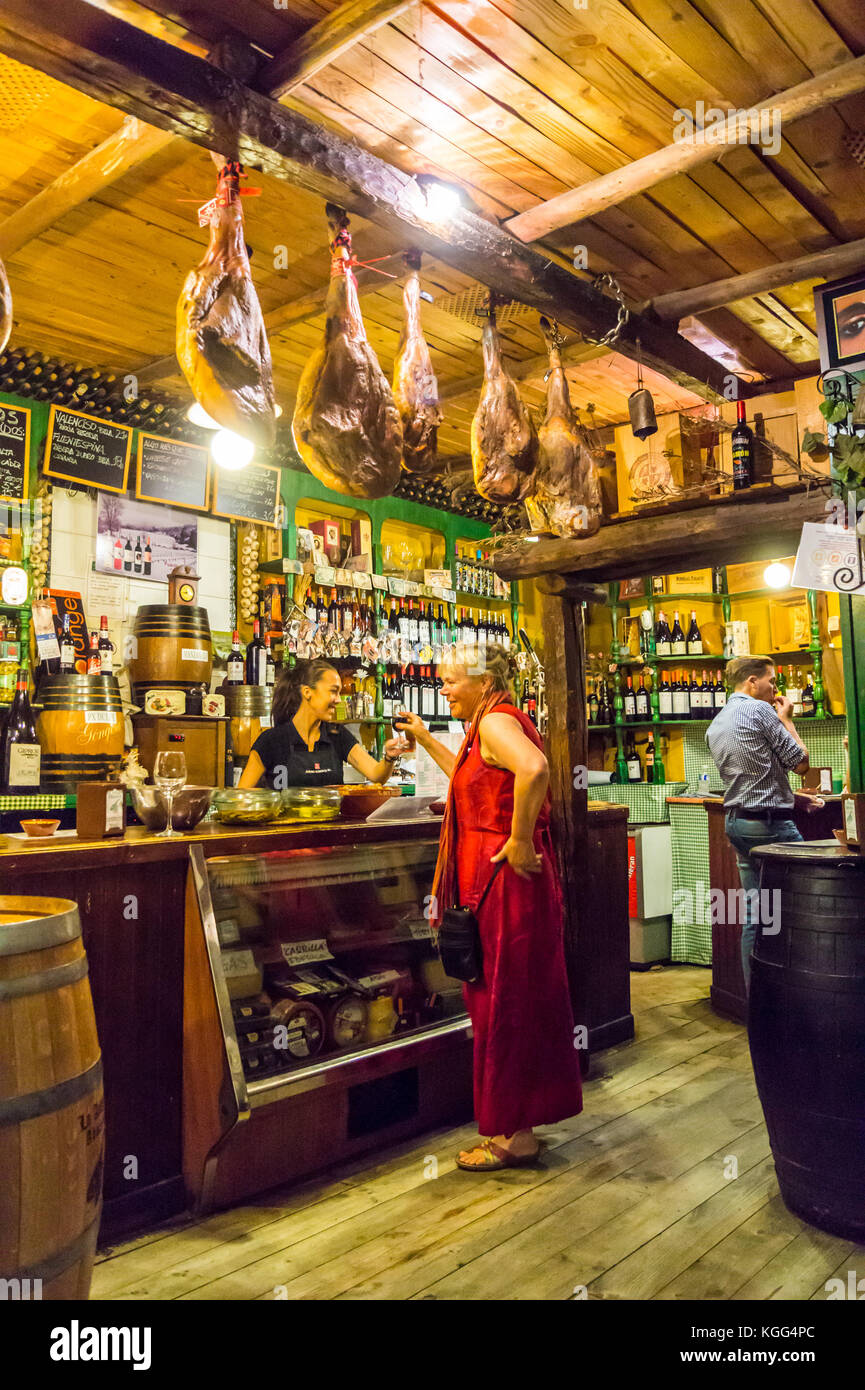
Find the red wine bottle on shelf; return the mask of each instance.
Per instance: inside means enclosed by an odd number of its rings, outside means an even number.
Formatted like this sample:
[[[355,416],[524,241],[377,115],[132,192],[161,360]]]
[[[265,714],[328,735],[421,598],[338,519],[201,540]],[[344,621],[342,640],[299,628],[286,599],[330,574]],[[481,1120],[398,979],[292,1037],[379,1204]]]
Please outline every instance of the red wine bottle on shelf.
[[[101,672],[101,658],[99,650],[99,637],[97,631],[93,630],[90,635],[90,646],[87,661],[87,669],[86,673],[89,675],[99,675]]]
[[[754,447],[754,436],[745,419],[745,402],[740,399],[737,403],[737,425],[732,435],[733,483],[734,490],[740,490],[751,486],[753,479]]]
[[[36,732],[35,722],[29,700],[26,668],[19,668],[17,673],[16,690],[10,707],[2,741],[2,788],[6,794],[26,794],[38,791],[40,782],[41,751]]]
[[[267,633],[264,640],[265,648],[265,658],[266,662],[265,671],[265,682],[267,686],[271,688],[275,685],[276,673],[276,664],[271,649],[271,638],[269,633]]]
[[[108,632],[108,619],[106,615],[102,615],[100,619],[100,630],[98,642],[98,649],[100,661],[100,673],[104,675],[112,675],[112,665],[113,647]]]
[[[227,659],[227,670],[226,683],[230,685],[242,685],[244,681],[244,659],[240,647],[239,632],[235,630],[232,634],[232,648]]]
[[[660,657],[664,656],[668,657],[672,655],[670,630],[664,612],[660,609],[656,626],[655,639],[656,655]]]
[[[260,623],[257,617],[253,625],[254,636],[246,651],[246,684],[256,686],[266,686],[266,650],[265,645],[260,636]]]
[[[75,645],[70,628],[70,614],[66,612],[63,618],[63,625],[59,643],[60,654],[59,669],[61,673],[73,673],[75,669]]]
[[[687,635],[687,655],[699,655],[703,653],[703,646],[701,633],[697,623],[696,614],[696,610],[691,610],[691,619]]]
[[[671,654],[674,656],[683,656],[687,654],[687,644],[685,636],[680,623],[679,611],[674,611],[674,623],[671,632]]]

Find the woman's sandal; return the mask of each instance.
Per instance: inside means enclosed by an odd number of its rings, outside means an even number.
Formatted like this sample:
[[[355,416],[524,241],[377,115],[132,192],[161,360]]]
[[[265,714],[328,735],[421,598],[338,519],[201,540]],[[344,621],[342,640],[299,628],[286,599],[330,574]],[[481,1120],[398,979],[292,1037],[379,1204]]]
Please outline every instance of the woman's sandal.
[[[484,1157],[480,1163],[463,1161],[458,1154],[456,1161],[457,1166],[466,1171],[493,1171],[512,1167],[517,1168],[534,1166],[537,1162],[540,1152],[540,1144],[534,1153],[527,1155],[515,1155],[495,1143],[487,1137],[463,1152],[472,1153],[479,1149],[483,1151]]]

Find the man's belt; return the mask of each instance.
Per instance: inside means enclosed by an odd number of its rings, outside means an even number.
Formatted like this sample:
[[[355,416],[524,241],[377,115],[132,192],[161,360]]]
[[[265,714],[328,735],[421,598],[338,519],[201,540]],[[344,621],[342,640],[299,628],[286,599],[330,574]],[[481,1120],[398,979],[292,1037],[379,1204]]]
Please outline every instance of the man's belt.
[[[786,820],[791,818],[793,813],[793,807],[785,808],[762,808],[754,809],[731,806],[726,809],[728,814],[736,817],[757,820]]]

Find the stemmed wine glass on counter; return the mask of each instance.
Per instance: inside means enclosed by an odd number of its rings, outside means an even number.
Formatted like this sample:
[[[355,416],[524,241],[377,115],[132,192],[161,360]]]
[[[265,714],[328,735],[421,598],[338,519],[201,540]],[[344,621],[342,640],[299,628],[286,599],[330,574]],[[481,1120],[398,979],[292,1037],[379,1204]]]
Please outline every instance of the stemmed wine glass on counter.
[[[172,828],[172,815],[174,795],[185,786],[187,771],[185,756],[181,751],[160,751],[155,760],[153,776],[154,783],[165,795],[167,806],[167,819],[166,828],[157,835],[163,838],[176,837],[180,838],[180,834]]]

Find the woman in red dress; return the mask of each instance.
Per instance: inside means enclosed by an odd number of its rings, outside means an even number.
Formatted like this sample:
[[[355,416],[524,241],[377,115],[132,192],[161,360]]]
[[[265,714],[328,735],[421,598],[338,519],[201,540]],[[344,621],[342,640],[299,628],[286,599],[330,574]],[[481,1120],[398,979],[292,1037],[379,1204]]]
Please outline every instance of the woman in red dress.
[[[474,1101],[481,1142],[458,1156],[459,1167],[476,1170],[528,1165],[536,1160],[540,1146],[532,1130],[576,1114],[582,1109],[581,1084],[564,958],[561,903],[549,832],[548,767],[539,734],[527,715],[514,706],[508,690],[506,654],[490,647],[482,670],[456,662],[473,660],[461,652],[441,673],[452,716],[467,723],[467,734],[457,756],[433,737],[418,717],[402,711],[399,723],[449,775],[450,786],[432,898],[436,917],[455,903],[475,909],[496,867],[504,860],[479,915],[483,962],[483,979],[463,988],[473,1028]]]

